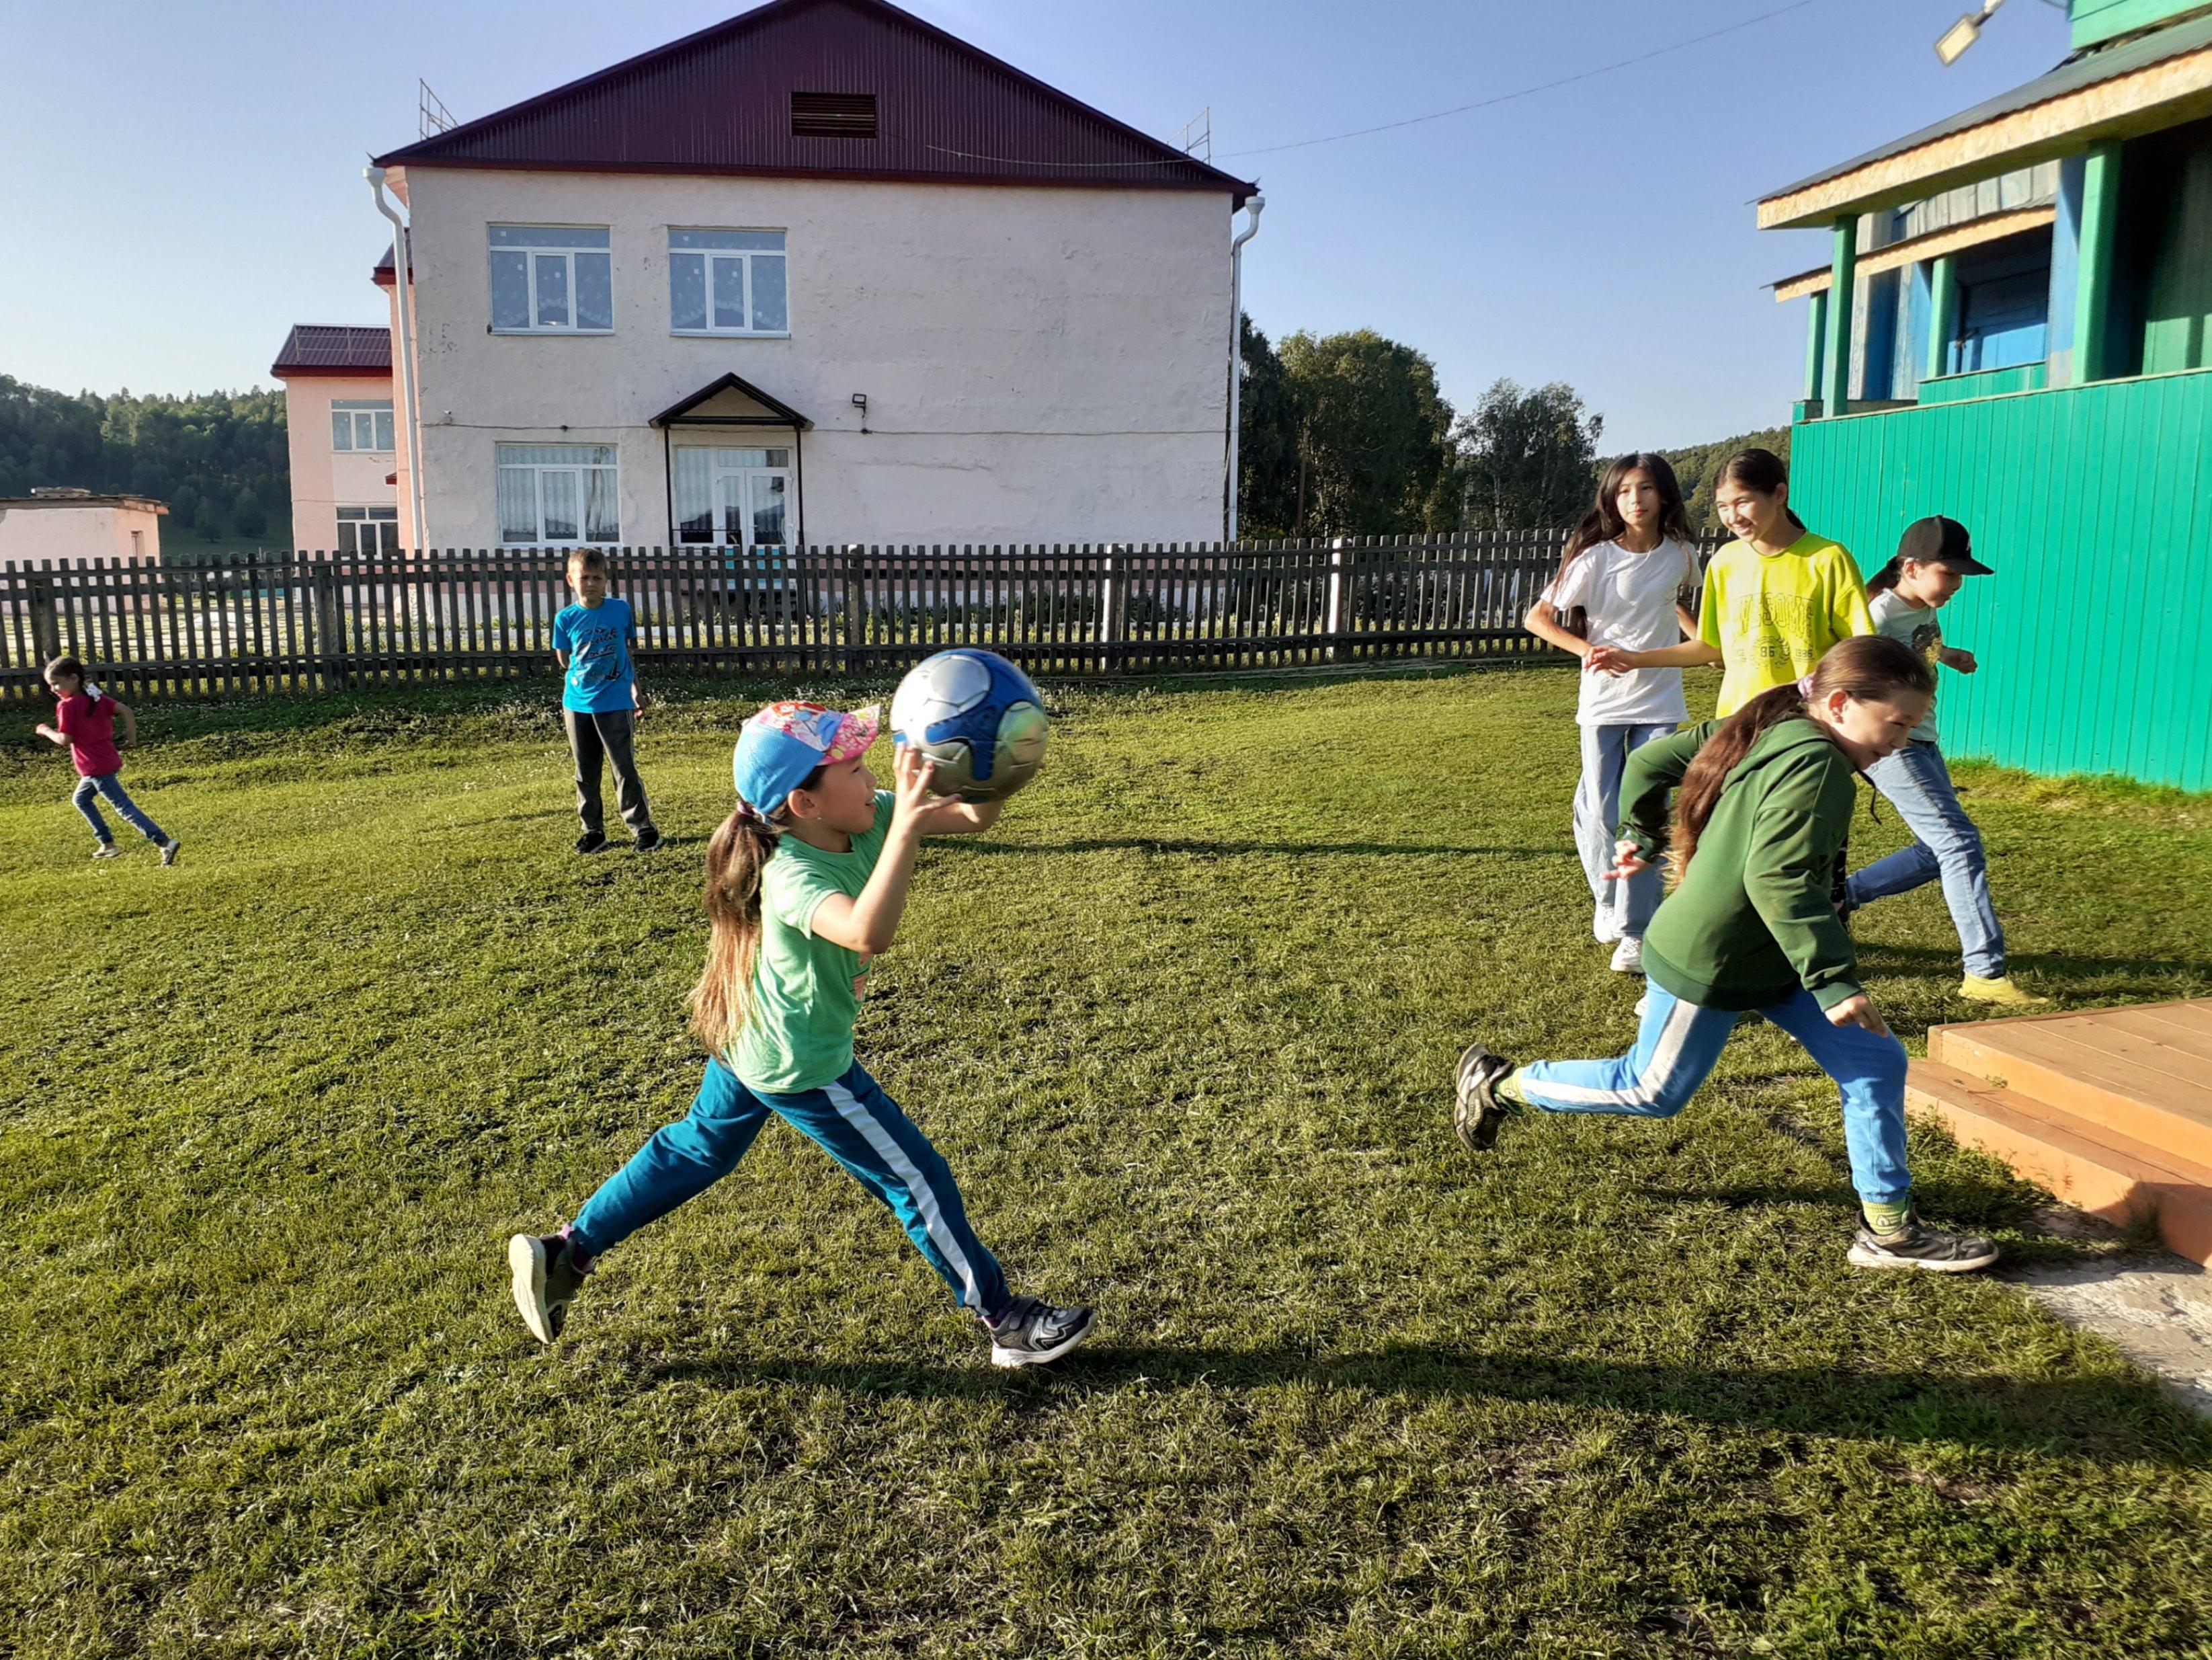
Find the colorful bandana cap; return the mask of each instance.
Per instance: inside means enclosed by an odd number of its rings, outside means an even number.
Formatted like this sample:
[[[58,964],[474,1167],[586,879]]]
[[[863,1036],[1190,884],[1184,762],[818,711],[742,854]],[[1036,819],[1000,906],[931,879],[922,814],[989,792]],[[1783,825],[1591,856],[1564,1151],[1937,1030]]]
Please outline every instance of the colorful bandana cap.
[[[816,767],[849,761],[865,754],[878,736],[880,707],[844,713],[810,703],[786,701],[768,705],[746,720],[733,752],[733,782],[739,799],[763,818],[776,812]]]

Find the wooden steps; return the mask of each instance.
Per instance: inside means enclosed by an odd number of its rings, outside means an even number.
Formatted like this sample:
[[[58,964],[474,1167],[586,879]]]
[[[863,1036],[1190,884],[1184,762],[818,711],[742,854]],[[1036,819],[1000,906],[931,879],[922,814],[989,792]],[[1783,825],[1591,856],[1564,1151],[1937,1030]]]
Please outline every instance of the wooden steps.
[[[1907,1106],[1937,1117],[1961,1144],[1988,1152],[2064,1200],[2124,1225],[2152,1219],[2169,1247],[2199,1263],[2212,1263],[2212,999],[2082,1012],[2070,1012],[1935,1027],[1929,1033],[1929,1060],[1912,1063],[1907,1086]]]

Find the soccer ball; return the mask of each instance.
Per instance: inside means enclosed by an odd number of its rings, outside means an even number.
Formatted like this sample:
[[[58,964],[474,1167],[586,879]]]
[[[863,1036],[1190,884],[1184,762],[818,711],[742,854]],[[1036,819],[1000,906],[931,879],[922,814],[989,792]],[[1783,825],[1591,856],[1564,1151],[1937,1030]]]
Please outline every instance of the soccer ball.
[[[891,702],[890,725],[895,741],[918,750],[936,762],[935,788],[971,800],[1004,800],[1030,781],[1041,767],[1047,740],[1047,719],[1039,694],[1027,676],[1010,661],[985,650],[958,648],[936,654],[920,663],[902,679]]]

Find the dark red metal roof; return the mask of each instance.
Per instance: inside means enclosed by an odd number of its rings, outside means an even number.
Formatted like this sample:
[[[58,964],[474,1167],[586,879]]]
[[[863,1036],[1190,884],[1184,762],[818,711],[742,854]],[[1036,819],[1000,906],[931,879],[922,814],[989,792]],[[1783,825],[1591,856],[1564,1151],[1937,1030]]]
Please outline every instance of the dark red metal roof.
[[[988,183],[1067,184],[1226,192],[1239,204],[1257,188],[1126,125],[883,0],[773,0],[758,9],[537,97],[376,158],[378,165],[789,175]],[[874,94],[876,137],[794,135],[793,94]]]
[[[300,325],[291,330],[270,372],[278,377],[319,374],[389,374],[392,368],[389,328]]]

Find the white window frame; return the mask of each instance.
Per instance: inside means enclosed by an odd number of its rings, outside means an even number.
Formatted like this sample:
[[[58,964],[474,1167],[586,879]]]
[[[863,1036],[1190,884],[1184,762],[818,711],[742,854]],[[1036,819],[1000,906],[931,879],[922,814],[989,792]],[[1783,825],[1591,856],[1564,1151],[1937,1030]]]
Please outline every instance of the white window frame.
[[[670,334],[681,337],[719,337],[787,338],[791,337],[791,289],[787,232],[781,228],[670,226],[668,244]],[[778,329],[752,327],[756,288],[753,262],[763,258],[781,260],[784,272],[784,325]],[[701,260],[706,324],[702,326],[679,325],[676,319],[676,261],[687,258]],[[744,327],[714,325],[715,265],[735,263],[743,269]],[[778,247],[750,249],[678,246],[678,238],[687,235],[775,236],[780,240]]]
[[[618,449],[614,445],[498,444],[495,446],[495,521],[498,526],[501,546],[616,546],[620,544],[619,523],[621,510]],[[545,533],[545,474],[567,473],[575,475],[576,535],[568,538]],[[498,493],[501,485],[521,472],[528,472],[534,522],[533,532],[526,538],[510,534],[501,514]],[[598,538],[590,534],[589,509],[591,478],[586,475],[603,471],[616,520],[612,532]],[[503,452],[520,449],[566,449],[577,452],[605,450],[611,459],[603,462],[582,457],[558,461],[523,461],[508,459]]]
[[[333,400],[331,406],[332,446],[334,453],[394,453],[393,401],[385,400]],[[342,434],[347,441],[339,441]]]
[[[397,507],[342,505],[336,508],[337,554],[356,556],[397,554],[399,550]],[[381,533],[367,538],[379,545],[364,547],[362,532],[373,530]],[[353,532],[354,547],[346,546],[349,531]]]
[[[702,471],[708,497],[710,530],[703,539],[689,529],[682,509],[695,503],[686,501],[680,480],[686,469],[678,463],[679,483],[676,490],[678,515],[675,534],[678,545],[738,547],[748,551],[763,545],[790,547],[796,502],[795,476],[790,445],[676,444],[672,453],[679,459],[687,450],[702,452],[711,458]],[[787,536],[781,543],[765,544],[755,543],[751,491],[755,481],[778,480],[782,483]],[[732,539],[724,520],[720,489],[725,480],[739,481],[737,487],[745,494],[739,535]],[[763,456],[763,464],[726,465],[719,457],[757,453]],[[786,459],[779,465],[768,459],[779,454]]]
[[[613,333],[614,301],[610,227],[602,226],[558,226],[493,223],[487,227],[488,274],[490,332],[501,335],[607,336]],[[608,322],[605,326],[585,326],[578,323],[577,259],[582,256],[607,261]],[[501,254],[520,254],[523,258],[527,324],[520,325],[499,322],[497,261]],[[541,322],[539,282],[542,260],[558,260],[562,266],[568,322]],[[499,233],[507,233],[510,240],[496,240]],[[600,241],[580,241],[596,236]]]

